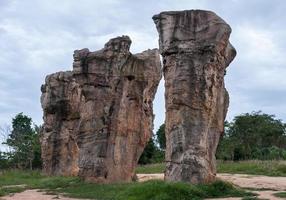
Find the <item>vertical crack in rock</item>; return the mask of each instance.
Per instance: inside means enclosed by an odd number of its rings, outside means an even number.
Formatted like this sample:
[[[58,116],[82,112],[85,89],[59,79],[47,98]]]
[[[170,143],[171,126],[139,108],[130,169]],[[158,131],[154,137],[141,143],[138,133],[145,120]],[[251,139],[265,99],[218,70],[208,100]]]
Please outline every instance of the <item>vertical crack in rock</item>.
[[[224,76],[226,68],[235,57],[236,52],[229,41],[231,30],[230,26],[213,12],[198,10],[188,10],[184,11],[177,11],[163,12],[153,17],[155,23],[159,34],[159,42],[160,52],[163,56],[165,85],[166,115],[166,164],[165,179],[171,181],[183,181],[193,183],[204,183],[213,181],[216,175],[215,156],[216,149],[221,135],[224,131],[224,122],[229,102],[228,94],[224,85]]]
[[[161,67],[158,49],[149,50],[134,55],[129,52],[131,41],[128,36],[123,36],[112,39],[99,51],[91,52],[87,49],[77,50],[74,53],[73,72],[60,72],[46,76],[45,84],[41,88],[42,92],[41,101],[44,112],[44,118],[43,133],[41,138],[43,165],[44,171],[51,175],[78,175],[90,181],[108,183],[106,182],[132,181],[138,160],[144,148],[151,136],[153,127],[153,113],[152,104],[161,76]]]

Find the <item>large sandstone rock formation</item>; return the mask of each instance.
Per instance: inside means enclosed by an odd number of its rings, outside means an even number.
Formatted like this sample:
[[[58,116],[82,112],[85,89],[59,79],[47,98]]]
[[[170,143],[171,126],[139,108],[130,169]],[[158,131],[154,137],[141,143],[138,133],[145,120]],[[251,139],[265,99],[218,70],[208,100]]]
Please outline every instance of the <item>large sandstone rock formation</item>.
[[[190,10],[186,11],[178,11],[163,12],[153,17],[155,23],[160,37],[159,41],[160,51],[163,57],[165,85],[166,115],[166,165],[165,179],[172,181],[183,181],[193,183],[201,183],[210,182],[214,180],[216,174],[215,157],[216,148],[220,137],[224,131],[224,120],[226,115],[229,102],[229,97],[224,85],[224,77],[226,68],[235,57],[236,52],[229,41],[231,30],[230,26],[213,12],[198,10]]]
[[[159,52],[157,49],[149,50],[133,55],[129,51],[131,40],[126,36],[110,39],[102,50],[91,52],[87,49],[75,50],[74,55],[73,72],[60,72],[47,76],[45,83],[41,88],[42,92],[41,101],[44,112],[44,119],[43,132],[41,140],[44,170],[47,174],[58,175],[78,175],[88,180],[96,182],[109,182],[128,181],[132,179],[137,162],[146,144],[150,138],[153,127],[153,118],[152,103],[161,75]]]

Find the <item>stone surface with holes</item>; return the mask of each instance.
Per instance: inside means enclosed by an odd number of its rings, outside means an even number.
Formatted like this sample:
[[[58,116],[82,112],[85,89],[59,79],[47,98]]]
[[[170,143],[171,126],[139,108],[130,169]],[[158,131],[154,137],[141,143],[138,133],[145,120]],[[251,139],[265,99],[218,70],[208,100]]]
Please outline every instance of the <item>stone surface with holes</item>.
[[[153,17],[155,23],[159,34],[159,40],[160,52],[163,57],[165,85],[166,117],[166,166],[165,179],[171,181],[183,181],[193,183],[204,183],[213,181],[216,175],[215,154],[219,139],[224,130],[224,120],[226,115],[229,102],[229,97],[224,85],[224,77],[226,68],[235,57],[236,52],[229,41],[231,30],[230,26],[213,12],[198,10],[188,10],[184,11],[177,11],[163,12]]]
[[[152,104],[157,87],[161,77],[161,67],[158,49],[149,50],[134,55],[129,52],[131,41],[127,35],[111,39],[100,51],[91,52],[87,49],[77,50],[74,53],[73,71],[56,73],[47,76],[45,83],[41,88],[42,92],[41,101],[44,112],[44,122],[41,140],[43,164],[44,172],[51,175],[78,175],[90,181],[99,182],[109,182],[128,181],[132,180],[137,162],[146,144],[150,138],[153,126],[153,116]]]

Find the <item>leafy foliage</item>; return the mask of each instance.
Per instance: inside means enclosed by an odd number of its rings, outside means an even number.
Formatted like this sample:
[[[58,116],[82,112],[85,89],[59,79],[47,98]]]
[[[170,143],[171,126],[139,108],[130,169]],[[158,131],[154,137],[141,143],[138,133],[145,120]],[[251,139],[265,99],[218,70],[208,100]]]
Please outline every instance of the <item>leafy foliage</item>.
[[[32,125],[32,119],[22,113],[18,113],[12,120],[12,130],[9,134],[7,140],[3,143],[11,148],[11,152],[0,153],[0,165],[3,165],[3,168],[13,167],[22,169],[24,168],[28,168],[28,166],[32,170],[33,166],[38,168],[41,167],[41,153],[40,148],[39,135],[40,127],[35,126],[34,128]]]
[[[140,158],[138,163],[141,164],[146,164],[162,162],[164,159],[164,152],[162,151],[155,145],[154,140],[155,139],[151,138],[145,148]]]
[[[0,169],[5,169],[9,167],[9,161],[7,153],[3,152],[0,152]]]
[[[247,113],[235,117],[232,122],[225,122],[225,133],[222,137],[218,146],[216,157],[219,159],[224,160],[231,160],[235,161],[256,159],[261,160],[286,160],[286,125],[281,120],[277,119],[272,115],[265,114],[260,111],[258,112]],[[165,124],[162,124],[155,135],[155,139],[153,139],[149,142],[140,159],[139,164],[146,164],[155,163],[155,161],[161,161],[156,159],[152,159],[158,151],[155,140],[159,146],[159,150],[164,151],[166,146],[165,129]]]
[[[165,124],[162,124],[159,128],[157,132],[156,133],[157,141],[159,145],[160,148],[164,150],[165,150],[166,146],[166,142],[165,131]]]
[[[165,130],[165,124],[162,124],[159,128],[154,136],[154,137],[151,138],[145,148],[139,160],[139,164],[144,164],[159,163],[164,161],[164,157],[166,145]]]
[[[221,139],[218,149],[217,154],[217,158],[225,160],[237,160],[258,159],[263,160],[282,159],[286,159],[286,126],[281,120],[275,119],[274,115],[265,114],[259,111],[236,116],[232,123],[225,122],[225,133]]]

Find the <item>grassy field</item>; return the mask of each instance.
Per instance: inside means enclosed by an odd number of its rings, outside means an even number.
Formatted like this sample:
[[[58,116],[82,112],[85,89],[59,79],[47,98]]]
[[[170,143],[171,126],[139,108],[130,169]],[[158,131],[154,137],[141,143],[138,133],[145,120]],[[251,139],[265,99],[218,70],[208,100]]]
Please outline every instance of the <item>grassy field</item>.
[[[38,171],[8,171],[0,172],[0,197],[11,193],[20,192],[26,189],[43,189],[53,193],[59,193],[64,194],[70,197],[95,199],[100,200],[145,200],[149,199],[156,200],[169,200],[200,199],[218,197],[244,197],[244,199],[256,199],[256,197],[252,194],[225,182],[219,181],[205,185],[192,185],[181,183],[169,183],[161,181],[149,181],[142,183],[108,184],[96,184],[86,183],[76,177],[52,177],[44,176]],[[282,161],[254,161],[226,162],[218,161],[217,167],[219,173],[237,173],[274,176],[286,176],[286,162]],[[156,164],[140,166],[136,169],[136,173],[163,173],[165,166],[162,164]],[[277,196],[285,197],[286,193],[279,193]],[[22,187],[15,187],[15,185],[22,185]]]
[[[217,165],[217,169],[219,173],[228,173],[251,174],[256,175],[277,176],[286,176],[286,162],[284,161],[262,161],[252,160],[254,161],[250,161],[230,162],[225,162],[219,161]]]
[[[275,193],[274,196],[282,198],[286,197],[286,192],[277,192],[279,193]]]
[[[24,191],[25,189],[26,188],[18,187],[12,187],[4,188],[0,187],[0,197],[3,196],[10,194],[12,194]]]
[[[160,173],[164,173],[165,168],[165,164],[163,163],[159,163],[155,164],[151,164],[145,165],[141,165],[136,168],[136,173],[145,174]]]
[[[254,161],[244,161],[236,162],[218,161],[217,164],[217,169],[218,173],[249,174],[257,175],[278,176],[286,176],[286,162],[284,161],[258,161],[252,160]],[[162,163],[158,164],[156,164],[141,166],[139,166],[136,170],[137,173],[163,173],[164,171],[165,165]]]
[[[49,177],[41,175],[41,173],[36,171],[5,171],[0,176],[0,197],[8,194],[22,191],[25,189],[44,189],[51,193],[60,193],[70,197],[95,199],[100,200],[180,200],[184,200],[191,199],[196,200],[215,197],[228,197],[233,196],[249,198],[254,195],[230,184],[220,181],[215,182],[211,184],[201,185],[193,185],[181,183],[168,183],[161,181],[149,181],[142,183],[109,184],[96,184],[86,183],[75,177]],[[12,185],[22,185],[22,187],[16,187]],[[14,187],[7,187],[7,185],[11,185]]]

